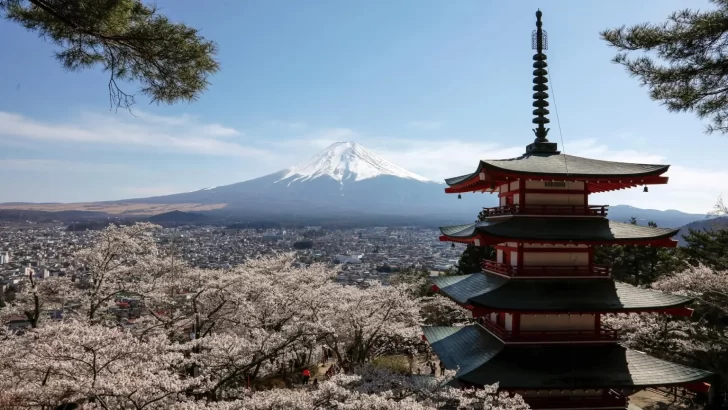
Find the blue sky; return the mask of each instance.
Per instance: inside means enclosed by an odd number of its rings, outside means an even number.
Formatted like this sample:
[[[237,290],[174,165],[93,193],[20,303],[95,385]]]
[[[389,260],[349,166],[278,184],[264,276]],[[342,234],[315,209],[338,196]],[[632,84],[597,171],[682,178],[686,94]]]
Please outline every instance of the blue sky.
[[[705,124],[690,114],[668,113],[619,66],[610,62],[615,52],[597,37],[600,29],[649,21],[661,21],[672,11],[688,7],[710,8],[708,1],[671,0],[591,2],[571,1],[436,1],[414,0],[352,2],[335,1],[207,1],[165,0],[156,2],[170,18],[200,28],[202,35],[219,43],[221,71],[212,77],[210,89],[196,102],[165,106],[150,105],[141,97],[133,112],[108,110],[107,77],[100,69],[66,73],[52,57],[54,47],[16,24],[0,21],[0,54],[0,201],[71,202],[119,199],[187,191],[249,179],[289,167],[335,141],[354,140],[403,167],[436,180],[473,171],[479,158],[517,157],[531,139],[531,35],[535,21],[534,13],[540,6],[549,36],[548,62],[567,153],[611,160],[672,164],[669,186],[652,188],[647,195],[638,190],[599,195],[593,202],[706,213],[728,185],[728,171],[722,162],[728,149],[727,136],[703,134]],[[560,142],[553,110],[551,139]]]

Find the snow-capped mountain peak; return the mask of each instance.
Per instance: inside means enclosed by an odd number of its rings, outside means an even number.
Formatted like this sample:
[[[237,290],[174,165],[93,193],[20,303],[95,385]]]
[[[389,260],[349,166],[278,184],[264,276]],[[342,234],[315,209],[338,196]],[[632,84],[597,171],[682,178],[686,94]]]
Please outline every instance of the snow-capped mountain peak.
[[[413,173],[382,158],[355,142],[336,142],[311,158],[287,169],[280,181],[287,180],[288,182],[305,181],[327,176],[341,183],[345,181],[359,181],[385,175],[393,176],[425,182],[431,182],[427,178]]]

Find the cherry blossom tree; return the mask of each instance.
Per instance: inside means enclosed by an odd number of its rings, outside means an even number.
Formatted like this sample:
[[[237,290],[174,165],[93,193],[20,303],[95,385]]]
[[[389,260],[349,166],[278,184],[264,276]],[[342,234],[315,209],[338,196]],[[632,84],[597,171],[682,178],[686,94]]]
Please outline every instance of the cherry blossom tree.
[[[116,297],[125,293],[143,296],[152,291],[169,277],[175,275],[186,266],[171,255],[164,255],[157,246],[153,234],[160,226],[147,223],[138,223],[133,225],[120,227],[113,225],[99,232],[97,239],[92,246],[76,253],[76,261],[87,275],[78,297],[81,307],[80,312],[89,320],[99,320],[99,314],[112,305]]]
[[[728,271],[715,271],[703,265],[699,265],[660,280],[651,285],[657,290],[694,297],[697,301],[695,314],[691,318],[673,317],[666,315],[651,314],[635,315],[623,315],[608,318],[604,323],[619,330],[622,341],[626,346],[663,358],[710,370],[722,376],[723,386],[716,386],[718,393],[728,390],[728,330],[726,323],[728,316]]]
[[[64,405],[104,409],[406,409],[469,408],[519,410],[527,407],[520,398],[497,392],[497,385],[483,390],[455,390],[442,386],[453,374],[438,378],[425,378],[393,372],[363,364],[380,355],[405,352],[420,342],[421,311],[443,320],[455,318],[454,308],[440,297],[419,298],[406,285],[388,286],[369,282],[367,287],[342,286],[333,280],[337,270],[318,263],[298,269],[293,253],[251,260],[233,269],[194,269],[157,247],[153,234],[158,227],[146,223],[125,227],[110,227],[98,234],[98,242],[77,254],[76,265],[82,268],[77,276],[38,280],[30,274],[12,306],[3,308],[0,314],[23,313],[34,327],[22,333],[4,332],[0,337],[0,407],[43,409]],[[286,372],[312,364],[321,345],[331,348],[347,372],[320,383],[317,389],[293,388],[253,391],[259,380],[285,376]],[[132,324],[117,319],[110,309],[118,297],[130,294],[137,298],[141,317]],[[47,310],[59,306],[69,313],[55,321],[42,321]]]
[[[323,322],[332,330],[323,338],[324,344],[332,350],[341,364],[346,367],[361,363],[386,353],[392,353],[400,343],[405,347],[407,341],[417,340],[419,333],[420,316],[417,300],[409,296],[408,286],[384,286],[377,282],[370,282],[366,288],[336,285],[327,296],[329,307]]]
[[[176,369],[183,358],[165,338],[152,338],[142,342],[127,331],[74,321],[68,321],[63,323],[53,323],[19,335],[11,335],[0,343],[0,403],[12,403],[18,407],[39,408],[46,405],[50,408],[69,403],[85,404],[89,407],[123,409],[163,409],[167,406],[178,401],[177,395],[196,380],[192,378],[182,379]]]
[[[301,410],[324,409],[367,410],[424,410],[447,409],[506,410],[525,410],[529,408],[520,396],[512,396],[507,393],[498,391],[498,385],[487,386],[483,389],[456,389],[443,386],[455,372],[449,372],[439,377],[428,377],[416,379],[369,366],[355,367],[353,373],[336,376],[319,384],[318,388],[298,389],[276,389],[252,392],[248,390],[245,397],[233,401],[200,403],[196,402],[179,403],[173,410]]]
[[[49,317],[49,310],[54,308],[62,311],[65,301],[75,294],[71,282],[63,278],[46,278],[41,280],[36,277],[33,268],[28,270],[22,281],[16,285],[17,289],[13,300],[0,310],[0,321],[8,320],[11,316],[19,315],[26,319],[32,328],[38,327],[40,323]]]
[[[273,374],[285,366],[287,361],[314,347],[320,335],[330,330],[323,321],[328,302],[326,298],[335,271],[318,264],[302,269],[293,267],[293,254],[277,257],[261,258],[226,272],[221,272],[217,280],[223,281],[201,299],[195,293],[186,301],[193,314],[194,340],[188,343],[191,348],[190,360],[210,381],[204,392],[210,398],[226,397],[238,395],[241,387],[250,380]]]
[[[697,298],[701,302],[728,315],[728,271],[715,271],[703,265],[699,265],[673,275],[653,284],[654,288],[667,292],[686,295]]]

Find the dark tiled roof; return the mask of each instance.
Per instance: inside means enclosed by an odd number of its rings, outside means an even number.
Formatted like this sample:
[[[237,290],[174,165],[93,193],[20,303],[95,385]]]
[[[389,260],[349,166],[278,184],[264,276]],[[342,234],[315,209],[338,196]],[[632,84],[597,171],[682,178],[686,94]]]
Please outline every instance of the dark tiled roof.
[[[445,179],[445,183],[450,186],[452,186],[458,184],[471,178],[478,174],[479,174],[480,170],[480,166],[476,172],[472,174],[468,174],[456,177],[449,178]]]
[[[451,186],[475,177],[485,169],[521,174],[536,175],[567,175],[574,177],[622,176],[627,177],[632,176],[636,177],[652,175],[659,175],[667,171],[670,165],[624,163],[598,160],[562,154],[554,154],[535,153],[525,154],[517,158],[498,160],[481,160],[477,169],[474,173],[457,177],[446,179],[446,183]]]
[[[467,275],[447,276],[436,277],[432,279],[433,284],[437,286],[443,293],[456,302],[462,304],[467,304],[470,298],[483,294],[503,286],[509,280],[499,276],[476,273]]]
[[[476,273],[471,275],[435,278],[433,282],[443,294],[461,304],[469,304],[498,310],[560,312],[615,312],[619,311],[661,309],[682,306],[691,302],[691,298],[639,288],[623,283],[615,282],[609,279],[589,279],[510,280],[490,273]]]
[[[711,376],[710,372],[664,361],[639,352],[627,349],[616,344],[600,345],[505,345],[480,326],[473,325],[462,327],[423,327],[424,334],[437,355],[447,368],[458,369],[456,378],[463,382],[476,385],[486,385],[498,383],[503,389],[531,389],[610,388],[665,386],[701,381]]]
[[[439,228],[443,235],[454,238],[465,239],[472,238],[479,233],[498,238],[515,239],[552,240],[616,241],[621,240],[647,240],[667,238],[677,235],[678,229],[664,228],[658,228],[611,221],[604,218],[537,217],[513,216],[504,218],[502,217],[469,224],[443,227]]]

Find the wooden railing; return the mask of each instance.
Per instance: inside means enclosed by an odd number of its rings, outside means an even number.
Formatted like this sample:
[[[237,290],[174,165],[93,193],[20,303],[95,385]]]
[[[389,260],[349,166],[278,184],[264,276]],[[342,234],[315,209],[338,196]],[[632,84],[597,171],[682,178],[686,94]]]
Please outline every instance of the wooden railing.
[[[537,215],[575,215],[598,216],[606,216],[608,211],[608,205],[527,205],[523,206],[519,204],[515,204],[497,207],[483,208],[486,217],[506,215],[522,214]]]
[[[490,260],[483,260],[480,265],[483,270],[511,277],[577,277],[581,276],[588,277],[609,277],[611,271],[609,267],[604,265],[578,266],[528,266],[518,267]]]
[[[599,341],[616,341],[618,338],[618,334],[615,330],[602,327],[594,330],[546,330],[540,331],[526,330],[528,331],[520,330],[517,332],[510,331],[486,318],[482,318],[479,322],[484,327],[503,341],[508,342],[545,342],[580,341],[584,342]]]

